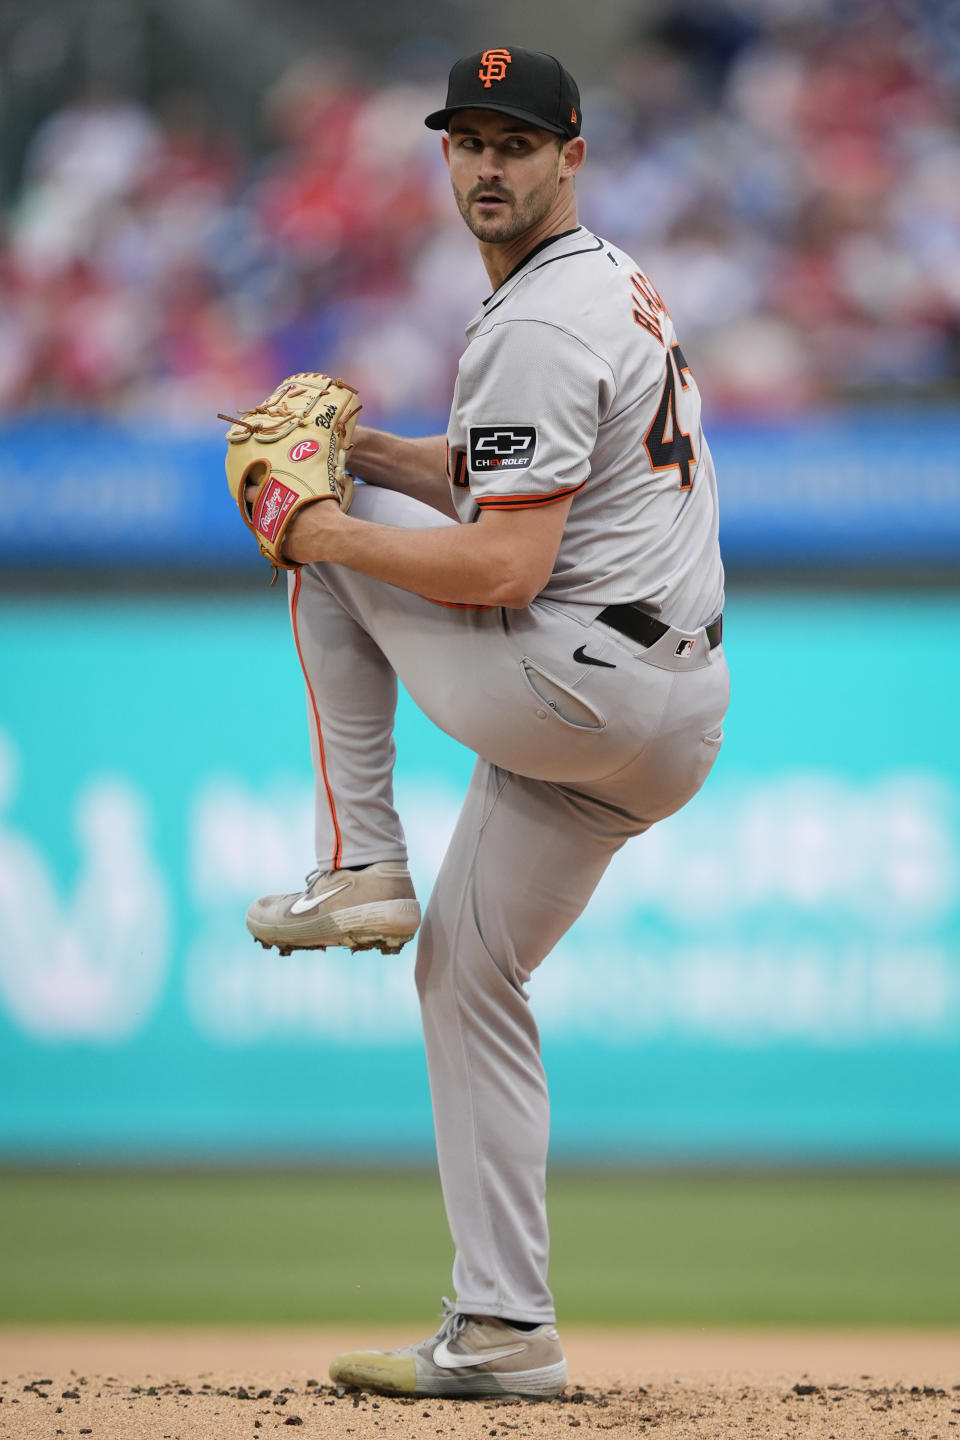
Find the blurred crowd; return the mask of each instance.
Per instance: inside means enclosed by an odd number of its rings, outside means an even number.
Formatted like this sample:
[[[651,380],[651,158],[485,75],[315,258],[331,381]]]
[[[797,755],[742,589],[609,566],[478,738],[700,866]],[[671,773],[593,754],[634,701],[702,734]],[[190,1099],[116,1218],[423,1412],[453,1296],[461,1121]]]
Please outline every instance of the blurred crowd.
[[[306,368],[333,370],[361,388],[369,416],[386,419],[408,411],[444,416],[467,322],[488,291],[476,249],[452,202],[437,138],[422,122],[442,94],[445,76],[359,81],[343,61],[334,66],[306,54],[265,96],[258,150],[244,150],[195,94],[179,92],[151,109],[126,97],[88,94],[53,113],[33,134],[0,240],[0,411],[40,408],[157,416],[174,425],[207,425],[218,410],[256,401],[284,374]],[[784,18],[747,5],[721,32],[693,23],[661,27],[618,55],[603,88],[583,88],[588,164],[577,181],[581,221],[634,255],[664,296],[712,413],[786,413],[841,400],[899,392],[946,393],[956,386],[960,348],[960,117],[957,91],[931,28],[883,6],[839,20]]]

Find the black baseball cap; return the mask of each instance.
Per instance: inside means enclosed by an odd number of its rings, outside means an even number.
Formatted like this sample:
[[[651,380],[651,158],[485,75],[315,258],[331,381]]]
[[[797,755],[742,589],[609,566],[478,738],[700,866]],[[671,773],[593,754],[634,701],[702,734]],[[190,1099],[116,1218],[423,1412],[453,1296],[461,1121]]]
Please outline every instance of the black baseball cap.
[[[457,61],[451,69],[445,108],[427,115],[425,125],[434,130],[447,129],[451,115],[459,110],[481,108],[501,112],[571,139],[579,135],[581,126],[580,97],[576,82],[555,57],[539,52],[515,48],[487,49]]]

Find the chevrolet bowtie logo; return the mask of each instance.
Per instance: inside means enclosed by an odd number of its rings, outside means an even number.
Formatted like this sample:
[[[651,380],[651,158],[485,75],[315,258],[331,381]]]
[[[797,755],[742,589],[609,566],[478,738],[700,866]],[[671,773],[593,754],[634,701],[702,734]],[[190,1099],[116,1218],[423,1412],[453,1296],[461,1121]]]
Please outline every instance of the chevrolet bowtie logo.
[[[531,436],[517,433],[511,430],[503,430],[494,432],[479,439],[476,446],[477,451],[492,451],[498,454],[512,454],[518,451],[526,449],[530,443]]]

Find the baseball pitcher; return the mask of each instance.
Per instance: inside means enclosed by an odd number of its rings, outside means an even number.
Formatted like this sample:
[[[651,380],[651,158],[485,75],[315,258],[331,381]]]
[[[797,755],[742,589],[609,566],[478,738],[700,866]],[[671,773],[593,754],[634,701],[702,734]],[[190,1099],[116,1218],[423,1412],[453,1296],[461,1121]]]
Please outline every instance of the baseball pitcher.
[[[416,963],[444,1199],[455,1246],[454,1295],[438,1333],[401,1351],[344,1354],[330,1369],[335,1382],[410,1396],[556,1395],[568,1377],[547,1279],[548,1239],[545,1200],[549,1100],[526,982],[587,904],[611,857],[624,842],[682,807],[700,788],[718,755],[730,685],[720,636],[723,589],[714,467],[701,425],[699,390],[664,301],[634,259],[579,225],[573,184],[585,157],[578,86],[556,58],[501,47],[463,58],[452,67],[445,105],[425,120],[441,137],[457,208],[477,240],[491,289],[468,328],[446,435],[409,440],[358,425],[356,392],[323,374],[294,375],[228,431],[228,478],[245,519],[271,562],[288,569],[293,636],[305,676],[316,785],[316,864],[301,894],[267,896],[250,905],[246,924],[259,943],[285,952],[336,945],[396,951],[420,931]],[[397,677],[433,722],[477,753],[473,780],[421,924],[392,790]]]

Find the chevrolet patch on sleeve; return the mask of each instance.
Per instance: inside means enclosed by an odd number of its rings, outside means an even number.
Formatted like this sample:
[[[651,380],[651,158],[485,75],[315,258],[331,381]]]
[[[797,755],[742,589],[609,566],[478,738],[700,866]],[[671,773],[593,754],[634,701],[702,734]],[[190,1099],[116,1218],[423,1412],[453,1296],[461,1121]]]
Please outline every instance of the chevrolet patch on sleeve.
[[[536,427],[529,425],[505,425],[501,426],[471,426],[469,430],[469,469],[477,474],[501,470],[517,470],[527,468],[532,462],[536,450],[537,434]]]

